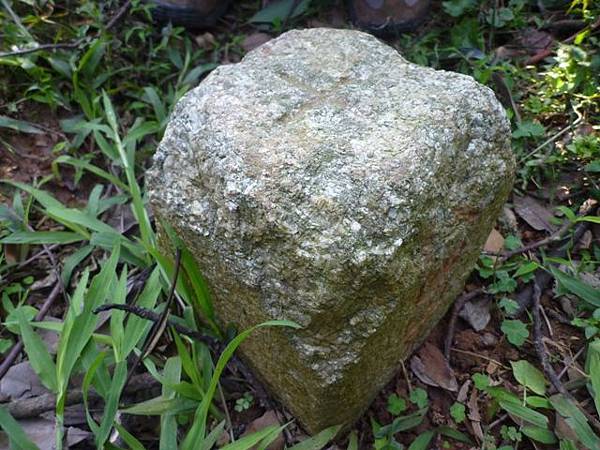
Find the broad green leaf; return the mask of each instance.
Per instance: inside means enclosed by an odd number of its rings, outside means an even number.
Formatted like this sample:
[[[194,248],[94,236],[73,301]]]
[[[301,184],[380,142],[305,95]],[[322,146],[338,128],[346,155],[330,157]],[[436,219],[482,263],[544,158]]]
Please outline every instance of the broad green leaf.
[[[77,224],[98,232],[119,234],[117,230],[83,211],[77,209],[62,207],[52,206],[45,209],[47,214],[61,223],[72,223]]]
[[[125,192],[129,192],[128,186],[115,176],[104,170],[84,160],[76,158],[66,155],[62,155],[54,160],[54,164],[67,164],[79,168],[84,169],[106,180],[120,189]]]
[[[65,259],[61,276],[64,285],[68,285],[73,271],[92,251],[94,248],[90,245],[85,245],[69,256]]]
[[[407,405],[405,400],[396,394],[391,394],[387,400],[387,409],[392,415],[397,416],[403,412],[407,409]]]
[[[127,429],[118,423],[115,423],[115,427],[123,440],[127,444],[131,450],[145,450],[145,448],[141,442],[130,433],[127,430]],[[161,437],[163,432],[161,428]],[[170,447],[173,449],[177,448],[175,447]],[[176,437],[176,435],[173,436]]]
[[[183,450],[192,450],[196,442],[202,441],[205,437],[206,423],[209,408],[216,390],[219,379],[227,363],[239,345],[253,332],[261,327],[278,326],[289,327],[297,329],[301,327],[297,323],[285,320],[276,320],[262,323],[242,332],[231,341],[224,350],[217,362],[209,387],[201,404],[199,405],[195,415],[193,424],[184,441],[182,447]]]
[[[204,440],[201,445],[200,450],[212,450],[215,445],[217,441],[224,431],[226,423],[224,419],[210,432]]]
[[[528,263],[521,265],[515,273],[514,276],[515,277],[521,276],[532,272],[536,270],[540,266],[537,262],[533,261],[529,261]]]
[[[408,450],[427,450],[431,442],[435,435],[435,431],[431,430],[422,433],[412,442],[408,448]]]
[[[596,308],[600,308],[600,290],[594,288],[588,284],[552,266],[550,269],[553,275],[563,288],[572,293]]]
[[[442,6],[445,12],[453,17],[457,17],[461,16],[472,9],[477,5],[477,0],[451,0],[449,1],[443,1]]]
[[[516,320],[504,320],[501,325],[501,331],[505,334],[507,338],[510,343],[517,346],[521,346],[525,342],[529,335],[529,332],[526,325],[522,321],[514,319]]]
[[[511,362],[514,378],[522,385],[539,395],[544,395],[546,383],[543,373],[526,360],[520,360]]]
[[[7,435],[11,444],[11,448],[17,448],[21,450],[40,450],[27,436],[19,424],[4,407],[0,407],[0,427]]]
[[[569,440],[561,440],[560,443],[559,450],[579,450],[577,446],[573,441]]]
[[[266,437],[275,432],[278,431],[279,427],[272,425],[264,429],[251,434],[240,439],[232,443],[228,444],[221,448],[221,450],[246,450],[251,448],[260,442]]]
[[[584,169],[585,170],[588,172],[600,172],[600,160],[595,160],[585,166]]]
[[[545,135],[545,128],[538,122],[528,121],[524,121],[519,124],[517,129],[512,134],[512,138],[535,137],[539,137]]]
[[[157,92],[155,88],[151,86],[146,86],[144,90],[143,100],[150,104],[153,109],[158,122],[161,123],[166,120],[167,116],[166,109]]]
[[[350,434],[347,450],[358,450],[358,438],[357,433],[354,429]]]
[[[528,395],[526,399],[526,403],[530,406],[534,407],[535,408],[541,408],[550,409],[553,407],[552,406],[548,400],[548,399],[544,397]]]
[[[126,356],[130,354],[133,349],[140,341],[143,336],[152,325],[152,323],[144,319],[131,314],[128,319],[123,342],[123,354]],[[149,309],[153,309],[161,292],[160,283],[160,272],[158,267],[153,270],[137,300],[136,304],[141,307]]]
[[[36,199],[40,204],[46,208],[53,207],[64,207],[61,203],[48,193],[44,191],[35,188],[27,184],[10,180],[2,179],[1,182],[5,183],[22,190],[26,192]]]
[[[159,416],[166,413],[173,414],[177,414],[186,411],[193,411],[198,405],[197,401],[193,400],[177,398],[167,398],[160,396],[136,404],[122,410],[125,413],[135,415],[146,415],[150,416],[154,415]]]
[[[471,445],[473,445],[471,438],[467,435],[453,428],[446,426],[442,426],[437,428],[437,432],[445,436],[455,440],[461,442]]]
[[[47,388],[53,392],[57,392],[57,387],[56,368],[53,360],[44,343],[38,334],[33,329],[29,321],[20,308],[14,312],[18,320],[19,324],[20,332],[27,355],[31,366],[39,377],[41,381]]]
[[[70,302],[60,335],[57,352],[56,361],[56,368],[58,388],[57,408],[57,414],[63,414],[65,397],[68,389],[68,384],[72,369],[79,355],[70,352],[68,345],[71,341],[70,336],[76,321],[83,308],[83,302],[85,290],[87,287],[89,276],[89,271],[86,267],[79,281],[71,298]]]
[[[182,82],[183,85],[196,83],[201,76],[205,73],[212,70],[218,66],[217,64],[213,63],[205,63],[199,65],[195,67],[187,73]]]
[[[6,116],[0,115],[0,128],[8,128],[17,131],[25,133],[34,134],[43,134],[44,131],[38,128],[33,124],[25,121],[11,118]]]
[[[115,276],[117,263],[119,259],[120,251],[118,245],[113,251],[111,256],[104,264],[99,274],[94,277],[90,284],[89,290],[85,295],[85,299],[82,303],[83,307],[81,311],[69,308],[67,316],[71,315],[75,319],[69,318],[65,319],[71,322],[72,326],[68,334],[65,338],[61,337],[59,345],[59,352],[58,359],[60,363],[57,369],[61,375],[59,379],[68,379],[74,367],[77,360],[90,339],[95,329],[97,321],[97,317],[93,312],[97,307],[103,304],[111,289]]]
[[[598,414],[600,414],[600,339],[596,339],[588,345],[586,360],[586,372],[588,373],[589,377],[591,391]]]
[[[33,244],[37,245],[44,244],[68,244],[81,241],[86,239],[86,237],[74,232],[48,231],[18,231],[9,235],[4,238],[0,239],[0,243],[5,244]]]
[[[548,418],[544,415],[530,408],[514,403],[501,400],[499,403],[500,407],[506,411],[513,416],[520,419],[529,424],[534,425],[540,428],[548,428]]]
[[[127,362],[123,360],[116,363],[110,390],[103,409],[103,415],[100,427],[98,432],[94,433],[96,448],[103,448],[104,443],[108,438],[111,431],[118,407],[118,403],[127,377]]]
[[[78,67],[78,71],[88,78],[92,76],[96,70],[104,54],[106,47],[106,43],[100,40],[101,39],[96,39],[90,46],[86,53],[82,57],[79,63]]]
[[[463,422],[466,418],[465,407],[462,403],[456,402],[450,407],[450,414],[454,421],[459,424]]]
[[[94,434],[98,433],[99,427],[92,416],[90,412],[88,401],[88,393],[91,385],[95,378],[97,372],[104,362],[106,356],[106,352],[99,352],[88,368],[88,369],[85,373],[82,384],[82,388],[83,400],[88,426]]]
[[[112,310],[110,317],[110,334],[113,344],[113,350],[115,358],[115,362],[123,361],[127,355],[123,352],[124,340],[124,322],[125,312],[120,310]],[[127,290],[127,267],[125,264],[122,269],[121,276],[112,290],[112,302],[116,304],[124,304],[126,300]]]
[[[585,217],[581,217],[577,218],[576,222],[589,222],[597,224],[600,224],[600,216],[583,216]]]
[[[335,425],[327,428],[323,430],[316,435],[302,442],[297,444],[290,448],[290,450],[320,450],[326,446],[337,434],[341,428],[341,425]]]
[[[249,21],[251,23],[261,23],[272,24],[284,21],[287,17],[293,18],[304,14],[307,10],[310,4],[310,0],[302,0],[294,7],[295,0],[276,0],[255,14]]]
[[[546,428],[541,428],[528,425],[521,427],[520,431],[527,436],[532,439],[538,442],[545,444],[554,444],[558,441],[554,433]]]
[[[549,398],[555,410],[564,418],[566,422],[573,431],[579,440],[579,441],[590,449],[596,449],[600,448],[600,439],[592,430],[585,416],[573,402],[565,397],[561,394],[557,394]]]
[[[161,414],[160,427],[159,450],[169,450],[177,448],[177,423],[176,416],[170,413]],[[172,357],[167,359],[163,372],[163,377],[164,381],[162,388],[162,396],[165,398],[175,398],[175,391],[169,386],[179,383],[181,376],[181,361],[179,357]]]
[[[428,408],[422,408],[416,412],[408,415],[397,417],[391,424],[381,427],[375,434],[375,438],[382,438],[392,436],[397,433],[411,429],[421,424]]]

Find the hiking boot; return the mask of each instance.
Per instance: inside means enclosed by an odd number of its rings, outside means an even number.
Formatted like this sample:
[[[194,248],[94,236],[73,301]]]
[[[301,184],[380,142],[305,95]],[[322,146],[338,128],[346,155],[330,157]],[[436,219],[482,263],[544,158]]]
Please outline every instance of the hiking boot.
[[[416,29],[424,20],[429,9],[430,0],[348,0],[349,11],[351,19],[356,26],[366,30],[375,34],[384,34],[388,33],[412,31]]]
[[[174,25],[193,29],[198,28],[204,28],[212,26],[216,23],[217,19],[223,15],[231,0],[150,0],[155,6],[151,10],[153,18],[156,22],[163,23],[171,22]]]

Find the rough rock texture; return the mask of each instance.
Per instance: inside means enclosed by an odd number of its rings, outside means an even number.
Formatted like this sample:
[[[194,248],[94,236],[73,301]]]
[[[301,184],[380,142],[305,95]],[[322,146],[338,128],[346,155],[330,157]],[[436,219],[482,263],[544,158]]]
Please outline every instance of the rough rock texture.
[[[314,29],[288,32],[248,54],[241,63],[219,67],[178,103],[148,176],[151,203],[156,215],[172,225],[192,250],[212,290],[216,310],[223,323],[233,322],[241,329],[269,319],[292,319],[304,327],[301,331],[273,328],[256,333],[242,346],[242,354],[254,370],[310,432],[355,420],[442,315],[460,290],[512,186],[514,163],[509,144],[509,127],[503,110],[491,91],[468,76],[425,68],[408,63],[394,50],[366,33],[348,30]]]

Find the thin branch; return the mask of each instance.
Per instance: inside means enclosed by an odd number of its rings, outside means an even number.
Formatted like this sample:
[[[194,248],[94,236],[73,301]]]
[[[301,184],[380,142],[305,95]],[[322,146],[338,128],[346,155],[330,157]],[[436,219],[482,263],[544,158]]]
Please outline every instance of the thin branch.
[[[126,14],[130,7],[132,2],[131,0],[127,0],[123,5],[115,14],[112,18],[111,18],[106,26],[105,31],[107,31],[111,28]]]
[[[455,301],[449,322],[445,340],[444,345],[444,355],[448,361],[449,360],[454,336],[458,316],[461,310],[468,301],[485,292],[483,288],[479,288],[462,295]]]
[[[533,330],[533,342],[536,353],[543,369],[544,373],[556,391],[572,402],[586,417],[589,422],[600,432],[600,422],[584,408],[578,402],[563,385],[548,359],[548,355],[543,343],[543,335],[541,327],[542,322],[541,315],[542,306],[541,305],[541,296],[542,290],[539,284],[534,282],[534,289],[532,310]]]
[[[549,380],[556,390],[558,392],[564,395],[568,395],[568,391],[564,387],[553,368],[549,362],[547,353],[543,343],[543,336],[541,328],[542,323],[541,316],[541,305],[540,301],[542,289],[539,284],[534,281],[534,287],[532,311],[533,327],[533,342],[535,350],[544,371]]]
[[[94,313],[98,313],[103,311],[114,310],[114,309],[124,311],[135,315],[139,317],[157,323],[160,319],[161,315],[151,310],[139,306],[124,304],[105,304],[95,309]],[[211,349],[215,349],[220,346],[220,342],[216,339],[210,336],[205,335],[182,325],[170,317],[167,322],[169,326],[174,328],[178,333],[189,337],[205,344]]]
[[[43,44],[38,46],[25,49],[19,49],[14,51],[8,52],[0,52],[0,58],[6,57],[19,56],[34,53],[40,51],[52,51],[60,49],[71,49],[76,48],[86,39],[82,39],[69,43]]]
[[[73,49],[78,47],[86,40],[86,36],[75,41],[66,43],[44,44],[29,48],[18,49],[14,51],[6,52],[0,52],[0,58],[26,55],[40,51],[54,51],[60,49]],[[107,31],[117,24],[130,8],[132,0],[127,0],[109,21],[104,29],[95,34],[95,38],[99,37],[103,32]],[[5,0],[0,0],[12,16],[14,21],[24,29],[24,30],[34,42],[34,39],[25,27],[24,28],[17,16],[14,13],[8,6]]]
[[[494,253],[486,252],[486,254],[493,256],[498,256],[502,262],[503,262],[509,259],[513,256],[525,253],[562,240],[567,233],[572,227],[573,223],[567,220],[559,229],[549,236],[545,238],[527,245],[520,247],[516,249],[504,252]]]
[[[547,145],[553,142],[577,125],[581,122],[582,118],[578,117],[573,123],[567,126],[549,138],[529,153],[520,159],[519,162],[520,164],[538,152]]]
[[[50,393],[46,393],[35,397],[11,401],[7,406],[9,413],[16,419],[23,419],[36,417],[46,412],[55,410],[56,404],[56,396]],[[144,373],[133,377],[129,385],[124,388],[124,394],[134,394],[142,390],[147,390],[160,384],[150,373]],[[83,402],[83,393],[81,389],[70,389],[66,397],[65,406],[79,404]],[[95,390],[91,389],[88,393],[88,399],[93,400],[101,400],[102,398]]]
[[[562,258],[566,257],[572,245],[571,243],[579,241],[583,235],[590,227],[590,222],[578,222],[575,228],[572,236],[566,237],[561,240],[553,242],[548,255],[557,258]],[[524,288],[517,293],[515,298],[519,305],[519,307],[513,316],[518,316],[524,312],[532,303],[534,288],[530,282]],[[547,271],[538,270],[535,275],[534,282],[538,284],[541,290],[545,289],[554,277]],[[589,214],[592,210],[592,205],[583,205],[579,213],[581,215]]]
[[[146,340],[140,353],[136,358],[130,369],[126,378],[125,385],[131,378],[138,364],[153,351],[164,332],[168,324],[169,311],[174,297],[181,264],[181,250],[177,249],[175,260],[175,266],[171,289],[166,301],[165,307],[159,317],[158,321],[155,321]]]

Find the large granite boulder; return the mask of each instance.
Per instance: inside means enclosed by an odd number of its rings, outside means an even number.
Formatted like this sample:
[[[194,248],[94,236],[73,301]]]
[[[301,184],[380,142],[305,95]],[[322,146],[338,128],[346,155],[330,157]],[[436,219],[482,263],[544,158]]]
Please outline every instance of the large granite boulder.
[[[255,333],[242,347],[242,355],[259,377],[310,432],[355,420],[444,313],[461,289],[510,190],[513,179],[514,162],[509,143],[509,126],[503,110],[491,91],[468,76],[421,67],[407,62],[394,50],[368,34],[351,30],[312,29],[291,31],[249,53],[240,63],[219,67],[177,104],[148,176],[150,200],[156,216],[173,226],[194,254],[211,288],[216,311],[223,324],[233,322],[240,330],[270,319],[290,319],[302,325],[302,330],[271,328]]]

